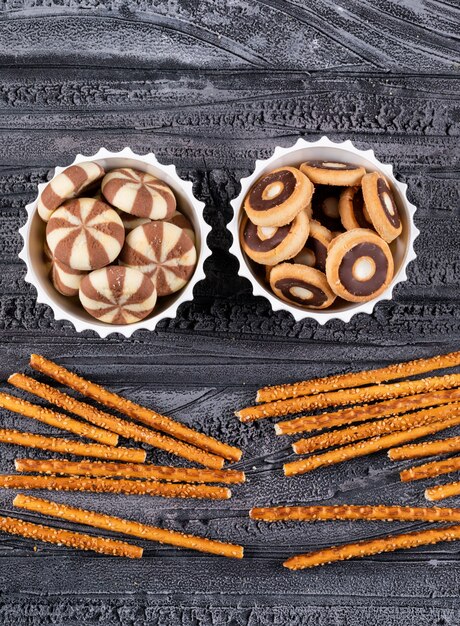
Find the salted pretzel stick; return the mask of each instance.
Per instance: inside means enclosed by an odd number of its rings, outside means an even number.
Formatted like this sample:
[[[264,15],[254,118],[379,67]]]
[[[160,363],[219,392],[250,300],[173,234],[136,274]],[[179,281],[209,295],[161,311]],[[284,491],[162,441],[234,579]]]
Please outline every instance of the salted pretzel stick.
[[[460,386],[460,374],[453,374],[444,376],[405,381],[388,384],[381,384],[359,388],[353,388],[323,393],[284,400],[280,400],[273,402],[245,408],[240,410],[235,413],[243,423],[269,417],[275,417],[332,406],[371,402],[377,400],[389,399]]]
[[[430,424],[414,428],[408,431],[396,432],[380,437],[376,437],[329,451],[319,455],[314,455],[304,459],[288,463],[283,466],[285,475],[290,476],[307,473],[322,466],[336,464],[351,459],[363,456],[399,445],[440,431],[460,424],[460,415]]]
[[[80,416],[92,423],[102,427],[126,438],[130,438],[136,441],[145,443],[204,466],[219,469],[223,467],[224,459],[211,454],[187,444],[146,428],[111,415],[85,403],[80,402],[56,389],[21,374],[16,373],[9,377],[9,382],[15,386],[27,391]]]
[[[342,389],[376,383],[403,378],[431,371],[460,365],[460,351],[443,355],[439,355],[429,358],[424,358],[406,362],[392,364],[382,368],[329,376],[295,383],[265,387],[257,391],[256,402],[267,402],[323,392],[338,389]]]
[[[213,554],[233,558],[243,558],[243,546],[236,545],[170,530],[160,528],[92,511],[77,508],[34,497],[18,494],[13,501],[13,506],[81,524],[134,536],[142,539]]]
[[[122,479],[117,480],[101,478],[90,478],[73,476],[69,477],[14,475],[0,475],[0,488],[9,489],[45,489],[57,491],[78,491],[98,493],[121,493],[135,495],[146,495],[167,497],[213,499],[229,499],[232,495],[228,488],[204,485],[173,483],[165,483],[157,481],[141,481]]]
[[[136,463],[144,463],[146,456],[146,451],[139,449],[134,449],[119,447],[106,446],[99,444],[85,443],[62,438],[50,437],[9,429],[0,429],[0,442],[27,447],[41,449],[66,454],[71,454],[79,456],[92,457],[108,460],[120,461]]]
[[[397,398],[380,402],[370,405],[360,405],[332,412],[328,412],[317,415],[305,416],[281,422],[275,423],[275,432],[279,435],[290,435],[302,432],[314,431],[380,418],[407,412],[412,410],[460,401],[460,388],[411,395],[401,398]]]
[[[75,374],[40,355],[31,354],[30,364],[33,368],[49,376],[59,382],[111,408],[119,411],[138,421],[211,453],[231,461],[239,461],[243,453],[240,449],[221,442],[209,436],[199,432],[157,412],[137,404]]]
[[[385,505],[346,505],[324,506],[295,506],[254,508],[250,510],[250,518],[267,522],[288,521],[307,521],[305,522],[336,520],[367,520],[400,521],[453,522],[460,522],[460,508],[422,507],[413,507]]]
[[[388,455],[391,460],[403,460],[427,457],[428,456],[436,456],[456,452],[460,452],[460,436],[426,442],[393,448],[388,451]]]
[[[440,485],[429,488],[425,490],[425,498],[430,501],[436,501],[460,495],[460,482],[447,483],[449,484]]]
[[[97,441],[105,445],[116,446],[118,442],[118,436],[115,434],[102,429],[79,421],[60,413],[55,412],[45,407],[39,406],[14,396],[0,392],[0,407],[19,414],[36,420],[56,428],[77,434],[83,437]]]
[[[339,430],[328,432],[312,437],[301,439],[291,445],[296,454],[304,454],[339,445],[343,445],[371,437],[384,435],[398,431],[406,431],[416,427],[430,424],[444,419],[448,416],[460,415],[460,402],[451,404],[394,417],[362,424]]]
[[[0,517],[0,531],[10,534],[54,544],[115,556],[122,556],[132,558],[141,558],[143,553],[143,549],[137,546],[132,545],[122,541],[94,536],[72,531],[65,530],[28,522],[20,519],[8,517]]]
[[[318,566],[334,562],[400,550],[447,541],[454,541],[460,539],[460,525],[419,531],[390,536],[332,547],[310,553],[293,556],[282,564],[289,569],[296,570]]]
[[[245,482],[245,472],[234,470],[216,470],[159,466],[144,464],[110,463],[87,461],[74,461],[49,459],[45,460],[29,459],[15,459],[15,469],[20,472],[73,475],[101,477],[135,478],[149,480],[161,480],[171,482],[210,483],[216,483],[236,484]]]
[[[425,464],[407,469],[400,472],[400,479],[404,482],[413,481],[437,476],[454,472],[460,470],[460,457],[454,457],[448,459],[426,463]]]

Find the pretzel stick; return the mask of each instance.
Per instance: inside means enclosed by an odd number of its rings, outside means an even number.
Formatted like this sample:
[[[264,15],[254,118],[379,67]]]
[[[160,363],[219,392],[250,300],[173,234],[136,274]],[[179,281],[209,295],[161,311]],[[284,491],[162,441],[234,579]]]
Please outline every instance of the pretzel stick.
[[[221,442],[209,436],[199,432],[155,411],[139,405],[79,376],[39,355],[31,354],[30,364],[33,368],[49,376],[59,382],[103,404],[147,425],[216,455],[231,461],[239,461],[243,453],[240,449]]]
[[[289,569],[296,570],[313,567],[339,561],[395,551],[401,549],[405,549],[447,541],[454,541],[460,539],[460,525],[419,531],[390,536],[332,547],[310,553],[293,556],[282,564]]]
[[[454,472],[460,470],[460,457],[455,457],[439,461],[435,461],[401,471],[400,476],[401,481],[405,482],[418,480],[437,476]]]
[[[455,452],[460,452],[460,436],[420,443],[390,449],[387,454],[391,460],[403,460],[448,454]]]
[[[419,426],[408,431],[396,432],[380,437],[376,437],[332,450],[320,455],[314,455],[304,459],[288,463],[283,466],[285,475],[290,476],[307,473],[321,466],[336,464],[351,459],[367,455],[379,451],[396,446],[403,443],[429,435],[460,424],[460,416],[454,417],[423,426]]]
[[[414,394],[452,388],[460,385],[460,374],[453,374],[444,376],[398,382],[389,384],[381,384],[359,388],[353,388],[284,400],[280,400],[273,402],[245,408],[235,412],[242,422],[248,422],[263,418],[279,416],[336,405],[345,405],[357,403],[364,403],[372,401],[402,397]]]
[[[204,485],[189,484],[165,483],[154,481],[141,481],[122,479],[117,480],[100,478],[40,476],[20,475],[0,475],[0,488],[9,489],[45,489],[59,491],[78,491],[98,493],[121,493],[135,495],[146,495],[168,497],[218,499],[227,499],[231,497],[231,493],[228,488]]]
[[[274,427],[277,435],[290,435],[298,433],[319,430],[350,424],[407,412],[413,410],[449,403],[460,400],[460,388],[457,388],[413,395],[384,401],[370,405],[366,404],[343,409],[333,412],[328,412],[317,415],[305,416],[277,423]]]
[[[398,431],[406,431],[419,426],[426,425],[443,420],[448,415],[456,415],[460,413],[460,402],[449,405],[446,405],[434,408],[376,421],[329,432],[309,438],[302,439],[292,444],[292,448],[296,454],[304,454],[338,445],[342,445],[350,443],[375,436],[379,436]]]
[[[333,506],[297,506],[254,508],[250,510],[250,518],[267,522],[288,521],[309,521],[348,520],[414,521],[439,522],[460,522],[460,508],[422,507],[389,506],[384,505],[337,505]]]
[[[460,482],[447,483],[449,484],[440,485],[429,488],[425,490],[425,498],[430,501],[436,501],[459,495],[460,493]]]
[[[132,558],[141,558],[143,553],[143,549],[139,547],[117,540],[109,539],[42,525],[28,522],[20,519],[8,517],[0,517],[0,531],[10,534],[54,544],[61,545],[78,549],[91,551],[114,556],[122,556]]]
[[[21,374],[14,374],[8,379],[11,384],[40,397],[82,417],[88,421],[103,427],[124,437],[148,444],[191,461],[213,468],[220,469],[224,463],[223,459],[199,449],[146,428],[111,415],[87,404],[80,402],[53,388]]]
[[[49,459],[45,460],[27,459],[15,459],[15,469],[20,472],[74,475],[100,477],[109,477],[132,478],[151,480],[160,480],[172,482],[207,483],[219,483],[236,484],[245,482],[245,476],[244,472],[233,470],[215,470],[188,468],[180,468],[165,466],[159,466],[143,464],[109,463],[86,461],[75,461]]]
[[[50,437],[9,429],[0,429],[0,442],[15,445],[46,450],[56,452],[63,454],[71,454],[79,456],[87,456],[109,460],[130,462],[137,463],[144,463],[146,456],[146,451],[139,449],[133,449],[121,447],[116,447],[106,446],[99,444],[85,443],[62,438]]]
[[[20,398],[3,393],[0,393],[0,407],[27,417],[31,418],[59,429],[74,433],[86,438],[94,440],[106,445],[116,446],[118,442],[118,436],[113,433],[79,421],[41,406],[30,403]]]
[[[13,505],[20,508],[55,517],[77,523],[134,536],[143,539],[193,550],[215,554],[231,558],[243,558],[243,546],[236,545],[156,527],[99,513],[20,494],[18,494],[13,501]]]

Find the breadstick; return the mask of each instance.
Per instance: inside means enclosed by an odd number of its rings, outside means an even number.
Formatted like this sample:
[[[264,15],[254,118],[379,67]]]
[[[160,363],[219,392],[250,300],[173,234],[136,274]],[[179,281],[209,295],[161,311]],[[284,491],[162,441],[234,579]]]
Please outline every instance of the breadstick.
[[[118,436],[115,434],[88,424],[83,423],[64,414],[58,413],[44,407],[30,403],[20,398],[4,393],[0,393],[0,407],[27,417],[31,418],[59,429],[74,433],[86,438],[95,440],[105,445],[116,446],[118,442]]]
[[[447,483],[449,484],[440,485],[429,488],[425,490],[425,498],[430,501],[436,501],[460,495],[460,482]]]
[[[404,482],[413,481],[437,476],[439,475],[451,473],[460,470],[460,457],[454,457],[448,459],[426,463],[425,464],[407,469],[400,472],[400,479]]]
[[[223,467],[224,459],[208,453],[200,449],[153,431],[137,424],[133,424],[127,421],[111,415],[89,405],[78,401],[63,393],[49,386],[21,374],[13,374],[9,379],[10,383],[20,388],[36,395],[82,417],[88,421],[120,435],[126,438],[130,438],[136,441],[145,443],[204,466],[219,469]]]
[[[406,431],[392,433],[381,437],[376,437],[338,448],[319,455],[314,455],[304,459],[288,463],[283,466],[285,475],[290,476],[307,473],[321,466],[336,464],[351,459],[363,456],[399,445],[399,444],[414,440],[460,424],[460,416],[457,416]]]
[[[113,556],[122,556],[132,558],[141,558],[143,553],[143,549],[139,547],[117,540],[93,536],[77,532],[70,531],[28,522],[20,519],[8,517],[0,517],[0,531],[10,534],[41,541],[48,543],[66,546],[81,550],[86,550]]]
[[[290,435],[298,433],[325,429],[369,420],[407,412],[412,410],[460,401],[460,388],[451,389],[413,395],[401,398],[397,398],[380,402],[370,405],[360,405],[332,412],[328,412],[317,415],[305,416],[276,423],[275,430],[278,435]]]
[[[85,443],[62,438],[50,437],[9,429],[0,429],[0,442],[15,445],[46,450],[66,454],[99,458],[107,460],[122,461],[136,463],[144,463],[146,456],[146,451],[139,449],[134,449],[119,447],[106,446],[99,444]]]
[[[231,497],[231,493],[228,488],[204,485],[173,483],[164,483],[157,481],[141,481],[122,479],[117,480],[100,478],[90,478],[73,476],[69,477],[14,475],[0,475],[0,488],[9,489],[45,489],[59,491],[78,491],[98,493],[120,493],[138,495],[146,495],[168,497],[216,499],[227,499]]]
[[[406,431],[412,428],[440,421],[449,416],[460,414],[460,402],[449,405],[445,405],[434,408],[376,421],[329,432],[297,441],[291,445],[296,454],[304,454],[331,447],[350,443],[375,436],[379,436],[398,431]]]
[[[460,365],[460,351],[443,355],[439,355],[429,358],[397,363],[381,368],[335,375],[289,384],[265,387],[258,390],[256,402],[267,402],[323,392],[338,389],[342,389],[404,378],[431,371]]]
[[[73,475],[101,477],[135,478],[149,480],[159,480],[171,482],[206,483],[219,483],[236,484],[245,482],[245,472],[234,470],[216,470],[159,466],[144,464],[110,463],[87,461],[75,461],[49,459],[45,460],[27,459],[15,459],[15,469],[20,472]]]
[[[456,452],[460,452],[460,436],[420,443],[390,449],[387,454],[391,460],[403,460],[448,454]]]
[[[422,507],[412,507],[392,505],[336,505],[332,506],[295,506],[256,508],[250,509],[250,518],[267,522],[286,521],[309,521],[348,520],[414,521],[439,522],[460,522],[460,508]]]
[[[77,523],[134,536],[143,539],[193,550],[215,554],[231,558],[243,558],[243,546],[236,545],[156,527],[92,511],[85,510],[62,504],[21,494],[17,494],[13,502],[14,506],[20,508],[55,517]]]
[[[49,376],[59,382],[109,407],[127,415],[131,418],[211,453],[231,461],[239,461],[243,453],[240,449],[221,442],[209,436],[199,432],[155,411],[139,405],[79,376],[39,355],[31,354],[30,364],[33,368]]]
[[[460,374],[453,374],[444,376],[398,382],[389,384],[381,384],[365,387],[340,390],[272,402],[242,409],[235,413],[242,422],[248,422],[263,418],[279,416],[336,405],[345,405],[357,403],[364,403],[372,401],[402,397],[415,394],[460,386]]]
[[[394,551],[401,549],[407,549],[424,545],[430,545],[446,541],[454,541],[460,539],[460,526],[450,526],[401,534],[336,546],[305,554],[293,556],[282,564],[289,569],[296,570],[313,567],[329,563]]]

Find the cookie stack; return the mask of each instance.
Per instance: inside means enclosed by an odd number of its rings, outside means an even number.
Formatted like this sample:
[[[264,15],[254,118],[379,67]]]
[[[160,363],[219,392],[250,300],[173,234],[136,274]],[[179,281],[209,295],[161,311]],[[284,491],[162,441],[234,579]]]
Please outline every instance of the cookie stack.
[[[309,161],[297,167],[285,166],[264,174],[250,189],[244,201],[244,215],[240,228],[240,239],[243,250],[249,258],[265,268],[265,278],[274,294],[285,301],[305,308],[324,309],[341,299],[348,302],[365,302],[378,296],[389,286],[394,274],[393,257],[388,244],[402,233],[402,224],[394,198],[387,181],[383,175],[377,172],[367,173],[364,167],[345,162]]]
[[[56,290],[64,296],[78,297],[81,304],[92,317],[109,324],[130,324],[143,319],[153,311],[158,297],[167,296],[181,289],[191,278],[196,264],[195,233],[189,220],[176,209],[176,199],[172,190],[165,182],[145,172],[127,168],[114,169],[107,173],[94,161],[71,166],[54,178],[45,188],[38,201],[38,213],[46,224],[45,257],[50,266],[50,278]]]

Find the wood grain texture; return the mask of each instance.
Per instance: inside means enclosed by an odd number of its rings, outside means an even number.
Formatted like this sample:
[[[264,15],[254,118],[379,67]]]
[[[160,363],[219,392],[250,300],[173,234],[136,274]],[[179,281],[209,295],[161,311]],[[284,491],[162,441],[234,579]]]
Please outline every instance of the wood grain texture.
[[[282,477],[282,463],[294,458],[288,441],[275,436],[271,421],[245,426],[232,415],[235,408],[251,403],[258,387],[457,350],[460,338],[460,190],[459,186],[460,84],[458,41],[460,10],[453,0],[302,1],[298,0],[148,0],[49,1],[4,0],[0,20],[0,391],[8,391],[6,376],[24,368],[31,352],[40,352],[129,397],[245,449],[245,457],[235,466],[247,471],[248,483],[233,486],[234,498],[224,502],[177,502],[145,497],[71,493],[52,495],[58,501],[246,545],[247,558],[238,564],[140,541],[146,557],[137,563],[74,552],[6,536],[0,538],[0,624],[106,626],[258,624],[458,626],[459,546],[445,544],[297,573],[287,572],[280,563],[290,555],[338,543],[424,528],[424,523],[336,522],[306,525],[283,523],[268,525],[248,519],[251,506],[325,503],[426,505],[422,492],[431,481],[402,485],[397,474],[412,461],[393,463],[382,453],[291,479]],[[129,339],[113,335],[104,341],[90,331],[78,335],[67,321],[56,322],[47,306],[36,304],[34,289],[24,281],[25,268],[16,255],[22,245],[17,231],[25,219],[24,205],[35,197],[36,185],[50,177],[55,165],[67,165],[77,153],[90,154],[103,146],[116,151],[127,145],[139,153],[154,151],[163,163],[175,162],[180,175],[193,180],[196,195],[206,203],[205,219],[214,227],[208,241],[214,255],[205,264],[207,278],[196,286],[194,302],[182,305],[176,318],[162,322],[155,332],[138,331]],[[229,253],[230,199],[239,193],[239,179],[252,171],[255,159],[268,157],[276,145],[290,146],[300,135],[312,140],[324,134],[335,140],[351,139],[360,148],[373,148],[382,161],[393,163],[397,177],[409,185],[409,199],[419,207],[415,220],[421,232],[407,282],[397,287],[393,301],[379,304],[371,316],[357,315],[347,324],[335,320],[322,327],[308,320],[297,324],[287,313],[272,313],[266,300],[253,297],[249,283],[237,275],[237,261]],[[16,456],[43,458],[49,455],[4,445],[0,457],[0,473],[11,473]],[[25,428],[25,418],[2,411],[1,420],[6,427]],[[0,514],[12,513],[12,493],[0,491]],[[149,450],[149,459],[159,464],[175,462],[165,453]],[[35,433],[58,434],[50,426],[27,424]]]

